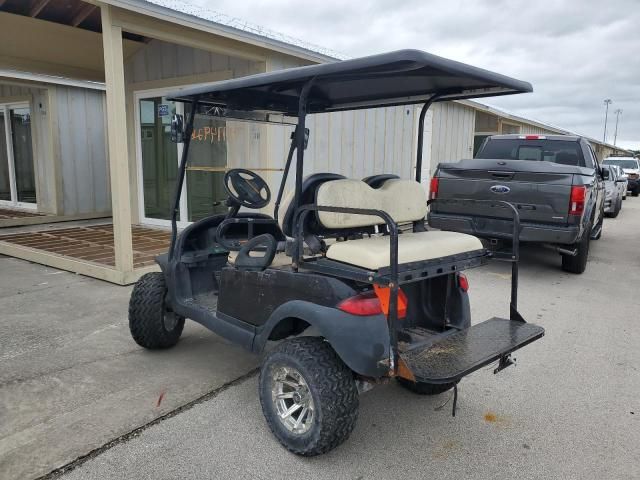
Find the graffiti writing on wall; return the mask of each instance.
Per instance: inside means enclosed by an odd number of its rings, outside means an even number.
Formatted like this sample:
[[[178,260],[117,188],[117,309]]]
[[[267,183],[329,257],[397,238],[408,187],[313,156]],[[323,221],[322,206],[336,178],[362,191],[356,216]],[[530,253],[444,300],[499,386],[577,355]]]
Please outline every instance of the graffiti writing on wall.
[[[221,126],[219,127],[206,126],[199,128],[193,130],[191,138],[193,141],[208,142],[212,144],[218,142],[226,142],[226,127]]]

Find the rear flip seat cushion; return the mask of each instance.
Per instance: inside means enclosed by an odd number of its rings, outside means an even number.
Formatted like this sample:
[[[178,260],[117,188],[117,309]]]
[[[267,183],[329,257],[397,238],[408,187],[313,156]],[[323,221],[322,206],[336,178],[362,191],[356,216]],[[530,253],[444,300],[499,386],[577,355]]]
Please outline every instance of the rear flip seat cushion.
[[[456,232],[438,231],[429,231],[427,232],[405,233],[398,236],[398,260],[399,264],[435,259],[448,256],[482,250],[483,246],[479,239],[473,236]],[[390,265],[390,236],[378,236],[367,238],[337,242],[330,245],[326,254],[327,258],[374,271]]]

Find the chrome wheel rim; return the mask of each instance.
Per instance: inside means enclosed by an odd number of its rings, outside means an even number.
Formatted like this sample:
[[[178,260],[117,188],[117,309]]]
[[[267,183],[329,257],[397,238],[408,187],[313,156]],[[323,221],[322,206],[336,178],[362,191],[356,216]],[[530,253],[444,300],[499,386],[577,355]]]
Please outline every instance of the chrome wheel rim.
[[[314,404],[312,396],[308,386],[303,376],[296,369],[291,367],[280,366],[273,369],[272,386],[272,400],[276,409],[277,415],[280,421],[289,432],[296,434],[305,434],[311,427],[314,420]]]

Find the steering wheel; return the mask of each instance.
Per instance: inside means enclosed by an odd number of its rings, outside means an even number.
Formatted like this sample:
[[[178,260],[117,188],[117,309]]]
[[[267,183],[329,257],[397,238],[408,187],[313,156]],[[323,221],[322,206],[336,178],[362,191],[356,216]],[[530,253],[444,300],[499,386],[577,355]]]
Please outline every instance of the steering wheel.
[[[253,209],[259,209],[265,207],[269,202],[271,198],[271,192],[265,180],[255,173],[249,170],[236,168],[227,171],[224,177],[224,187],[228,195],[234,200],[242,206]]]

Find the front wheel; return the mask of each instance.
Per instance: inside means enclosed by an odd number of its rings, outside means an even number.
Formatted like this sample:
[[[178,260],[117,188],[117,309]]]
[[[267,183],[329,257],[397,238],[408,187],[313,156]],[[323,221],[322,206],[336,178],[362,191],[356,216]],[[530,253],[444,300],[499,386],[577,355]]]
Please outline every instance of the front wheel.
[[[359,402],[358,392],[352,371],[346,366],[327,342],[318,337],[300,337],[283,342],[266,356],[261,367],[259,383],[259,394],[263,412],[270,429],[283,446],[295,454],[306,456],[313,456],[325,453],[335,448],[348,438],[356,424]]]
[[[455,383],[454,382],[441,384],[436,384],[421,382],[414,382],[400,377],[396,377],[398,382],[401,386],[414,393],[421,395],[435,395],[443,393],[449,390],[454,387]]]
[[[590,242],[591,230],[590,226],[583,234],[581,240],[576,244],[577,252],[575,256],[567,255],[562,255],[562,269],[570,273],[581,274],[586,270],[586,265],[587,265]]]
[[[153,272],[143,275],[134,286],[129,303],[129,324],[131,335],[138,345],[148,349],[160,349],[172,347],[179,341],[184,325],[185,319],[175,314],[166,303],[167,289],[163,273]]]

